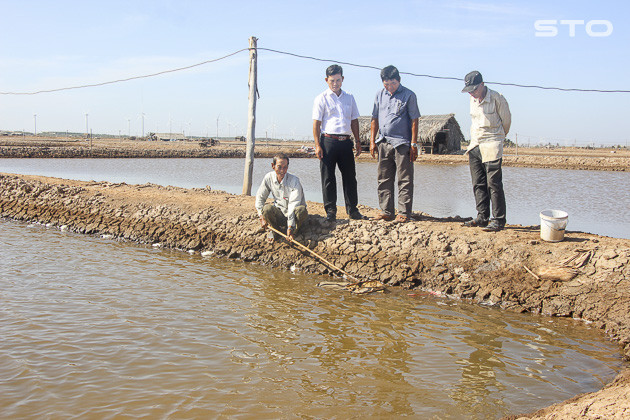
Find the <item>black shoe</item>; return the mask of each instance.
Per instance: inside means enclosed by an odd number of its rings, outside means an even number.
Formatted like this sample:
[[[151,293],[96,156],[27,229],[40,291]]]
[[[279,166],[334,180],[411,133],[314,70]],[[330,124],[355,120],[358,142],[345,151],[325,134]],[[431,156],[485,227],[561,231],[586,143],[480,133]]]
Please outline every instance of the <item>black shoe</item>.
[[[336,221],[336,214],[334,213],[328,213],[325,219],[326,219],[327,222],[332,222]]]
[[[353,220],[363,220],[367,219],[367,217],[363,215],[357,210],[358,211],[353,212],[349,214],[349,218]]]
[[[463,226],[468,227],[484,227],[488,226],[488,220],[479,216],[476,218],[468,221],[463,224]]]
[[[491,232],[497,232],[503,230],[505,225],[506,224],[502,223],[495,219],[493,219],[488,223],[486,227],[483,228],[484,231]]]

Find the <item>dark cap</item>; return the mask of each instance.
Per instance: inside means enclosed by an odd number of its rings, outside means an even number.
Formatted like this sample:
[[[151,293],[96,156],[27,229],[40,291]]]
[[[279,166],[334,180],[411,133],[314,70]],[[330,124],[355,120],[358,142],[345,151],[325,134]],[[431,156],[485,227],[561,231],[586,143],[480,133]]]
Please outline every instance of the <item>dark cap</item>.
[[[465,86],[462,90],[462,92],[471,92],[476,89],[478,85],[482,83],[483,81],[482,74],[477,71],[472,71],[465,76]]]

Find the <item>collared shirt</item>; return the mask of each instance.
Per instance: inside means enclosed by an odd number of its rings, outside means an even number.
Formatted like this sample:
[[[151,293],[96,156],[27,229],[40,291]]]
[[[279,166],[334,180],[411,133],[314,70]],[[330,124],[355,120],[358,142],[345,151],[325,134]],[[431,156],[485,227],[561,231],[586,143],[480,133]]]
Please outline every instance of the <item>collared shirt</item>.
[[[322,122],[321,133],[340,135],[351,135],[351,121],[359,118],[359,112],[353,95],[349,94],[342,90],[338,97],[329,87],[315,98],[313,108],[312,119]]]
[[[400,85],[394,94],[391,94],[384,88],[377,93],[372,113],[372,118],[378,118],[379,128],[379,135],[375,142],[378,143],[385,140],[395,148],[403,144],[410,144],[412,136],[412,120],[420,117],[420,114],[415,93],[402,85]]]
[[[276,173],[272,171],[266,174],[257,191],[256,196],[255,206],[259,216],[262,215],[263,208],[270,193],[274,201],[274,205],[280,209],[287,219],[288,227],[295,228],[296,224],[295,217],[295,208],[300,205],[306,206],[303,190],[299,178],[286,172],[282,182],[278,182]]]
[[[499,93],[488,88],[486,94],[480,102],[471,96],[470,100],[471,128],[471,141],[467,149],[469,151],[478,145],[482,158],[482,162],[487,162],[496,160],[502,157],[503,147],[503,143],[510,128],[511,124],[511,113],[506,99]]]

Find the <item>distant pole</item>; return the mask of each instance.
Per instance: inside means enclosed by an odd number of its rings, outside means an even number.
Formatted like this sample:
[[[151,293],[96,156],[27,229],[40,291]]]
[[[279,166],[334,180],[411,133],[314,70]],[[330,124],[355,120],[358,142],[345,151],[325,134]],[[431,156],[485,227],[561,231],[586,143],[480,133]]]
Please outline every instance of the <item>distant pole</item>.
[[[219,135],[219,121],[220,113],[217,117],[216,122],[216,136],[218,139]]]
[[[257,38],[253,37],[249,37],[250,58],[249,81],[249,98],[248,117],[247,140],[244,176],[242,195],[251,196],[254,151],[255,143],[255,120],[256,106],[257,84]]]
[[[86,120],[86,137],[89,138],[88,120],[88,113],[85,114]]]
[[[142,114],[142,138],[144,138],[144,118],[145,114],[143,112]]]
[[[515,134],[515,138],[516,152],[516,156],[518,156],[518,134]]]
[[[130,119],[128,119],[128,137],[131,137],[130,132]]]
[[[34,114],[34,136],[37,136],[37,114]]]

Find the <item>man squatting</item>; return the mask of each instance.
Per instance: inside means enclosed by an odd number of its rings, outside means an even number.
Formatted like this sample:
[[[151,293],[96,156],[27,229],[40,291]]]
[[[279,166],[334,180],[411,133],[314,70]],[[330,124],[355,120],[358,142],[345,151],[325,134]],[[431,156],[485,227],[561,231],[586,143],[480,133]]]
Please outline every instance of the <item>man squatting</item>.
[[[414,182],[414,163],[418,155],[417,137],[418,133],[418,123],[420,114],[415,93],[400,84],[400,76],[396,67],[390,65],[382,69],[381,76],[384,88],[378,91],[373,107],[371,125],[370,150],[372,157],[378,156],[378,164],[377,168],[379,205],[382,211],[374,220],[393,220],[397,223],[403,223],[409,221],[412,213]],[[398,214],[394,220],[394,179],[398,176]]]
[[[298,177],[288,173],[289,159],[286,154],[277,154],[272,161],[272,171],[268,172],[264,177],[257,191],[255,204],[263,229],[267,229],[267,223],[279,231],[286,229],[287,238],[292,242],[294,234],[298,232],[308,217],[307,209],[302,186]],[[268,239],[271,243],[276,235],[270,230],[268,234]],[[264,204],[271,193],[274,203]]]

